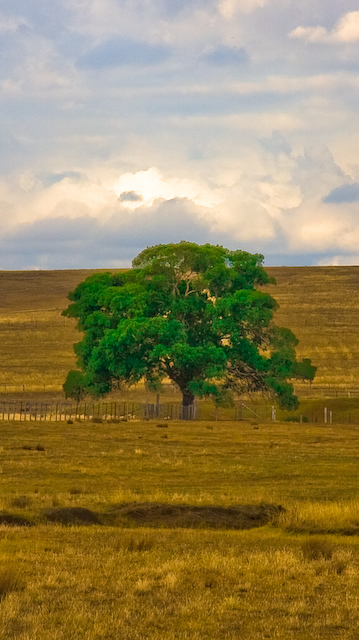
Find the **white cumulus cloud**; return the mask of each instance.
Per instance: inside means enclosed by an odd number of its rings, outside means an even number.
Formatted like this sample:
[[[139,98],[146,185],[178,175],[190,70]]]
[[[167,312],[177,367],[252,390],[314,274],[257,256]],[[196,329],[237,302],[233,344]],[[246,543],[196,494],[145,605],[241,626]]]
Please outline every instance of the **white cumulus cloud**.
[[[254,10],[267,4],[268,0],[221,0],[219,4],[219,10],[222,15],[226,18],[231,19],[237,12],[249,13]]]
[[[115,183],[113,188],[119,199],[123,193],[133,192],[140,197],[137,199],[124,201],[124,205],[128,208],[133,209],[143,205],[152,205],[155,200],[160,199],[169,200],[175,198],[188,198],[198,205],[206,207],[210,207],[219,202],[218,197],[205,186],[198,183],[194,180],[189,179],[185,180],[164,177],[156,167],[152,167],[147,170],[140,171],[133,173],[124,173]]]
[[[307,26],[309,27],[300,26],[290,32],[289,36],[292,38],[302,39],[308,42],[317,43],[351,43],[359,41],[359,11],[353,11],[347,13],[340,19],[332,30],[328,30],[322,26]]]

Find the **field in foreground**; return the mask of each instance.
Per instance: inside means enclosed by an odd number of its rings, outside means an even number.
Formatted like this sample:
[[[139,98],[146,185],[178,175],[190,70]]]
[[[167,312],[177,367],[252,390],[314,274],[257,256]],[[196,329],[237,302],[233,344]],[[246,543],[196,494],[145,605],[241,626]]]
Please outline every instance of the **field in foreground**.
[[[0,638],[25,640],[70,639],[100,640],[114,638],[168,640],[293,638],[316,640],[331,638],[358,639],[359,613],[359,477],[357,470],[359,431],[354,426],[256,425],[248,423],[174,423],[66,424],[34,423],[1,424],[0,449]],[[217,530],[213,514],[222,518],[223,530]]]

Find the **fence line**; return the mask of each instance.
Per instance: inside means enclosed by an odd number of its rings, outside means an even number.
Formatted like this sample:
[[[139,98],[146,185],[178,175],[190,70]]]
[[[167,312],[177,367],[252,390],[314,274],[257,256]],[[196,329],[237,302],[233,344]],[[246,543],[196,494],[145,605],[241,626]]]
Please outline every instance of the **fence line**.
[[[144,420],[158,419],[165,420],[191,420],[196,418],[196,405],[185,407],[178,403],[155,404],[149,403],[119,402],[75,403],[65,402],[54,403],[19,401],[9,402],[0,402],[0,420],[13,421],[48,421],[63,422],[76,420],[100,422],[109,420],[117,422],[137,419]]]
[[[300,414],[300,409],[287,415],[278,418],[276,409],[272,406],[266,405],[260,406],[252,405],[253,409],[244,402],[238,402],[234,407],[221,409],[214,406],[196,404],[185,407],[176,402],[160,403],[140,403],[124,401],[104,401],[75,403],[66,401],[56,403],[34,402],[26,401],[0,401],[0,421],[17,422],[91,422],[95,423],[140,420],[212,420],[255,421],[254,424],[280,421],[291,422],[301,422],[332,424],[359,423],[359,412],[355,409],[343,413],[329,402],[325,407],[310,407],[304,412]]]

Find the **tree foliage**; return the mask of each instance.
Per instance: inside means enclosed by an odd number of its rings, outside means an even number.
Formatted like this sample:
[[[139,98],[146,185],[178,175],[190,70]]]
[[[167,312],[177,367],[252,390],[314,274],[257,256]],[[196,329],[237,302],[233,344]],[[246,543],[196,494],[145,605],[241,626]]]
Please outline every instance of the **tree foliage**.
[[[133,268],[124,272],[95,274],[86,279],[69,296],[71,303],[64,314],[78,319],[78,329],[84,333],[83,340],[74,346],[82,374],[81,383],[88,392],[99,397],[121,383],[133,384],[142,379],[155,386],[168,376],[182,391],[184,405],[192,404],[194,396],[208,396],[221,403],[235,393],[264,391],[283,407],[293,408],[298,404],[290,381],[296,374],[298,364],[295,355],[297,340],[291,331],[276,326],[272,319],[277,305],[273,297],[257,288],[272,282],[263,268],[263,255],[231,250],[222,247],[182,242],[178,244],[159,245],[145,249],[133,260]]]
[[[311,384],[313,381],[317,370],[317,366],[312,365],[310,358],[304,358],[303,360],[297,363],[295,370],[295,377],[298,378],[309,381]]]
[[[67,376],[65,383],[64,382],[63,387],[65,394],[65,399],[70,398],[75,400],[79,403],[86,395],[86,389],[83,372],[79,371],[70,371]]]

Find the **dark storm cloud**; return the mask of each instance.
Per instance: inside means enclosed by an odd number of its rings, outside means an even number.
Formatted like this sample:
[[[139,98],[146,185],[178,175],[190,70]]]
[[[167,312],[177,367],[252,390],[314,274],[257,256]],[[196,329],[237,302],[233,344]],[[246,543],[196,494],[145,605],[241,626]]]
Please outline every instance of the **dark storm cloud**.
[[[348,203],[352,203],[359,202],[359,183],[355,183],[353,184],[345,184],[338,187],[330,192],[323,200],[324,203],[341,204]]]
[[[170,52],[169,48],[163,45],[155,45],[129,38],[123,37],[109,40],[95,47],[78,59],[78,66],[91,69],[102,69],[119,66],[134,65],[151,65],[158,64],[168,59]]]

